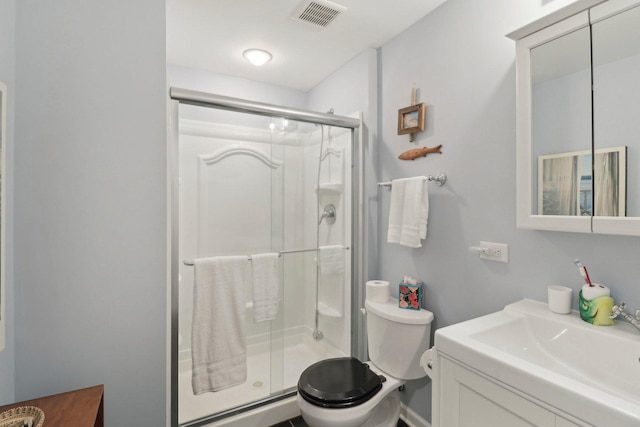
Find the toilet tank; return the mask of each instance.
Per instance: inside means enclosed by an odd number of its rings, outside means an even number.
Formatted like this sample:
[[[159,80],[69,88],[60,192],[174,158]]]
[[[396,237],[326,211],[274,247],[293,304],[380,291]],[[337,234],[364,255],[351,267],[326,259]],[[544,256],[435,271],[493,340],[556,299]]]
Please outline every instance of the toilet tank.
[[[432,312],[423,309],[419,310],[411,310],[398,307],[398,300],[391,298],[385,303],[365,301],[369,358],[372,363],[386,373],[396,378],[407,380],[425,377],[425,371],[420,365],[420,359],[422,355],[430,346],[431,323],[434,317]]]

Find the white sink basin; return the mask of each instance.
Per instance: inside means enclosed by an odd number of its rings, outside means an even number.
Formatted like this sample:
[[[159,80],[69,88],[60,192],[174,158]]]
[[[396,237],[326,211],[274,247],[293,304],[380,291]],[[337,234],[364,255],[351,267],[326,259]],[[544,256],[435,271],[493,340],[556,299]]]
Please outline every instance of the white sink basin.
[[[576,311],[569,315],[561,315],[550,312],[545,304],[525,299],[505,307],[502,311],[437,330],[435,336],[435,346],[438,352],[465,364],[496,380],[564,413],[570,414],[588,425],[612,427],[640,426],[640,332],[630,325],[621,322],[613,326],[594,326],[582,321]]]

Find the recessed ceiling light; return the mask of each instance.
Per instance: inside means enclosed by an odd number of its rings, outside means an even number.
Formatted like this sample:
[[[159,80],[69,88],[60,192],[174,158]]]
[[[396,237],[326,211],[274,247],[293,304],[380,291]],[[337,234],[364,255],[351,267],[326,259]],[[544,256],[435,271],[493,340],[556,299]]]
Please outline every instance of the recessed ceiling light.
[[[260,49],[248,49],[243,52],[243,56],[251,63],[256,66],[261,66],[268,62],[272,59],[272,54],[267,51]]]

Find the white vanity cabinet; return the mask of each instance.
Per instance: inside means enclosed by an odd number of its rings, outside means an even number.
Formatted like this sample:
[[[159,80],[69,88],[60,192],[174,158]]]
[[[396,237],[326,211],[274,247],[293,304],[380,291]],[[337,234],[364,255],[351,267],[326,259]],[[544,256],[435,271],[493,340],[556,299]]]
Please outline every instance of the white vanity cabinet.
[[[632,325],[622,323],[605,327],[596,327],[583,321],[577,312],[566,315],[551,313],[546,303],[524,299],[506,306],[503,310],[437,329],[434,338],[435,347],[423,356],[423,363],[433,380],[432,427],[517,427],[521,426],[584,427],[623,427],[640,426],[640,371],[637,366],[640,347],[637,330]]]
[[[433,380],[433,406],[432,427],[494,427],[498,426],[521,427],[537,426],[542,427],[574,427],[578,425],[528,399],[523,394],[514,392],[474,371],[467,368],[441,354],[437,354]]]

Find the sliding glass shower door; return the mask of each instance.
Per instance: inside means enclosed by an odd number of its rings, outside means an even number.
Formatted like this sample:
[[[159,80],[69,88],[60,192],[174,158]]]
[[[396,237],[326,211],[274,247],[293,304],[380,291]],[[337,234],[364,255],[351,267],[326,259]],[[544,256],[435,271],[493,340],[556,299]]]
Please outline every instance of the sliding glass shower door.
[[[293,392],[302,369],[319,360],[352,354],[352,260],[354,231],[352,210],[353,132],[351,128],[315,124],[278,117],[190,105],[180,105],[177,138],[178,199],[177,244],[178,272],[176,296],[177,303],[177,423],[184,426],[200,426]],[[238,338],[246,355],[246,380],[214,392],[195,394],[192,385],[192,324],[194,316],[194,300],[201,288],[194,274],[200,260],[241,256],[246,257],[248,277],[252,277],[252,257],[260,254],[277,254],[277,284],[278,308],[274,317],[263,321],[255,318],[256,283],[251,278],[242,283],[214,283],[235,297],[242,296],[245,310],[242,316],[223,320],[242,332]],[[207,343],[214,352],[230,343],[213,341]],[[210,310],[222,310],[220,298],[211,303]]]

